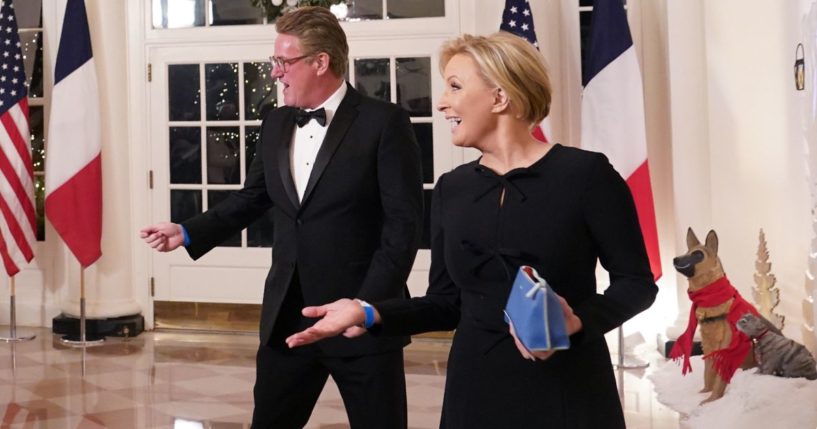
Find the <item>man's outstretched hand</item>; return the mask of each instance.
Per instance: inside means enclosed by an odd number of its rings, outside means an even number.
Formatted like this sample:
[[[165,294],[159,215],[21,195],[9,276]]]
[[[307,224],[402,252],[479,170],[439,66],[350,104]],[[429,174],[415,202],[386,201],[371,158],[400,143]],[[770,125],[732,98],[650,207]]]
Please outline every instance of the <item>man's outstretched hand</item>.
[[[367,331],[362,326],[365,320],[365,313],[360,303],[354,300],[344,298],[328,304],[320,306],[305,307],[301,312],[305,317],[320,318],[313,326],[289,336],[286,340],[287,345],[291,348],[316,342],[322,339],[336,336],[341,334],[348,338],[353,338],[361,335]]]
[[[181,226],[177,224],[169,222],[161,222],[145,227],[140,230],[140,237],[151,247],[160,252],[168,252],[174,250],[179,247],[184,243],[184,238],[181,230]]]

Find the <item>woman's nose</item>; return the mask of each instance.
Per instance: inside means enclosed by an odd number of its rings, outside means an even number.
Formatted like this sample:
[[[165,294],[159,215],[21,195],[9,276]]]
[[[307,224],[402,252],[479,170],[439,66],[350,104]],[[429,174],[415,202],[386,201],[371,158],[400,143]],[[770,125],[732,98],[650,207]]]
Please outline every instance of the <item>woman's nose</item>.
[[[438,111],[442,112],[449,107],[448,103],[444,94],[438,101],[436,107]]]

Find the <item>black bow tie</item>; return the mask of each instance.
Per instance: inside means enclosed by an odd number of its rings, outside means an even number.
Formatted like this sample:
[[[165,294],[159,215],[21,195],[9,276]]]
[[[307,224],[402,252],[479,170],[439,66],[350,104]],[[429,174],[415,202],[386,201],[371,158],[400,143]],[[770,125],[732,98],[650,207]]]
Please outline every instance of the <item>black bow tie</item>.
[[[298,127],[302,127],[307,124],[310,120],[314,118],[320,126],[325,126],[326,122],[326,112],[324,108],[321,108],[316,110],[310,111],[299,109],[296,113],[295,117],[295,121]]]

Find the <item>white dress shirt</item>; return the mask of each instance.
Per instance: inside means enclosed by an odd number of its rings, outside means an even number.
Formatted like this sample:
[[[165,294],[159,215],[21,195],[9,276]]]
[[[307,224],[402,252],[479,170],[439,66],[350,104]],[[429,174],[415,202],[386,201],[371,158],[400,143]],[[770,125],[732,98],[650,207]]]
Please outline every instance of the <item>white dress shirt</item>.
[[[312,119],[302,127],[295,126],[290,148],[290,165],[292,176],[300,202],[302,199],[318,153],[335,113],[344,97],[347,91],[346,82],[342,82],[339,88],[323,103],[314,110],[324,108],[326,112],[326,122],[324,126],[319,125],[317,121]]]

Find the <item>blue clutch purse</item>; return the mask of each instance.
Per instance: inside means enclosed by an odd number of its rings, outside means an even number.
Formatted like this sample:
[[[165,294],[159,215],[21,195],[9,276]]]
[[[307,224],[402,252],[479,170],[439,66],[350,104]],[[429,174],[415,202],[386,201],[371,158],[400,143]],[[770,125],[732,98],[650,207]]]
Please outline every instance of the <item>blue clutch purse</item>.
[[[540,277],[534,268],[522,265],[519,269],[515,278],[504,312],[505,321],[513,326],[517,337],[529,351],[544,351],[564,349],[568,349],[570,345],[569,336],[566,329],[564,315],[558,298],[544,279]]]

